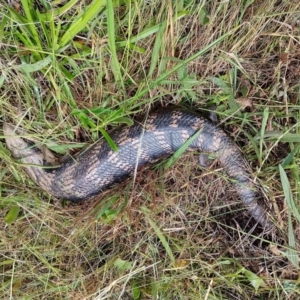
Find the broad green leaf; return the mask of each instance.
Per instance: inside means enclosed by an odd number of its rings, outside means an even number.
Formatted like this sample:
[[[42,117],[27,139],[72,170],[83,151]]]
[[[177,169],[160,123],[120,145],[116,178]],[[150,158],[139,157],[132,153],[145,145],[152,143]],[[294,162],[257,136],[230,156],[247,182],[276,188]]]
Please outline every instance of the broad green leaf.
[[[229,84],[220,77],[209,77],[208,80],[209,80],[213,83],[219,87],[224,91],[221,92],[227,96],[225,98],[228,102],[228,104],[231,110],[235,113],[240,114],[239,106],[235,100],[234,95],[231,88]]]
[[[76,41],[73,42],[73,43],[76,48],[80,50],[79,53],[76,53],[71,56],[74,59],[79,58],[77,59],[82,59],[83,57],[91,55],[92,51],[92,49],[87,45],[80,43]]]
[[[231,94],[232,92],[227,82],[226,82],[220,77],[208,77],[207,79],[217,86],[222,89],[225,94]]]
[[[227,100],[228,100],[229,107],[231,108],[232,112],[236,114],[237,115],[241,115],[240,108],[236,101],[234,96],[233,93],[230,93],[228,96]]]
[[[117,46],[120,47],[124,47],[130,44],[133,44],[140,40],[141,40],[155,33],[159,30],[160,26],[160,24],[156,25],[143,31],[139,34],[133,37],[129,40],[117,42]]]
[[[148,51],[144,48],[140,47],[139,47],[133,44],[129,44],[128,43],[127,48],[139,53],[144,54]]]
[[[60,63],[58,64],[61,72],[64,76],[65,79],[69,80],[69,82],[72,82],[76,76],[75,72],[72,72],[70,71],[66,68],[65,67],[63,64],[64,63]]]
[[[122,116],[123,111],[121,109],[117,110],[113,110],[105,108],[97,107],[93,108],[87,109],[73,109],[71,113],[73,115],[79,116],[83,114],[87,116],[91,113],[92,114],[98,119],[102,122],[101,126],[105,126],[107,124],[119,124],[119,123],[123,124],[127,124],[128,126],[132,126],[134,122],[128,117],[126,117]]]

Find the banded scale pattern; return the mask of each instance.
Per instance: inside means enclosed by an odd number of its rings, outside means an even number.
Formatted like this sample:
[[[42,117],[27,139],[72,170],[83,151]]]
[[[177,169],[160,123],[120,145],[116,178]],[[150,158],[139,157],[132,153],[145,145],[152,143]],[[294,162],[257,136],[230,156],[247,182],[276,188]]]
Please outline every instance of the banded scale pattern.
[[[188,150],[196,150],[208,153],[214,153],[233,182],[242,202],[254,218],[264,226],[270,227],[271,225],[262,206],[258,204],[256,197],[257,191],[247,170],[247,165],[239,149],[223,131],[211,122],[192,112],[176,109],[167,111],[163,111],[150,115],[145,121],[140,123],[136,122],[133,126],[122,128],[113,132],[111,136],[118,147],[118,151],[113,151],[103,139],[99,141],[76,157],[63,162],[59,167],[45,168],[40,166],[52,164],[53,159],[45,157],[45,151],[37,147],[30,146],[27,140],[16,135],[11,125],[5,124],[3,128],[7,145],[15,158],[20,159],[24,163],[38,166],[27,166],[26,169],[30,176],[45,190],[56,197],[75,201],[85,199],[93,196],[108,188],[113,184],[121,181],[132,174],[138,168],[146,164],[155,162],[164,157],[169,156],[200,129],[200,134],[191,144]]]

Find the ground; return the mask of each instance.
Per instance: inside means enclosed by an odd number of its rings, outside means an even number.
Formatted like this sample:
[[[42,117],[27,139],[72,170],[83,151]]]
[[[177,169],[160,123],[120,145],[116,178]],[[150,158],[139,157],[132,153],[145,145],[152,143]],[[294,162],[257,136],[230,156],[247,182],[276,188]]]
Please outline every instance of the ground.
[[[300,235],[299,196],[299,146],[300,4],[296,1],[155,1],[49,1],[11,0],[0,3],[0,90],[1,120],[24,128],[28,136],[51,149],[59,156],[74,154],[120,125],[127,126],[131,119],[147,115],[153,109],[178,105],[197,111],[209,117],[212,111],[217,117],[217,122],[242,150],[260,194],[260,199],[268,209],[275,228],[267,231],[254,221],[241,204],[232,184],[220,165],[212,159],[208,167],[200,167],[197,153],[186,153],[168,169],[164,161],[140,170],[134,179],[129,179],[94,198],[81,203],[72,203],[51,197],[29,178],[22,165],[12,158],[3,138],[0,143],[1,185],[0,280],[3,299],[293,299],[299,299],[299,241]]]

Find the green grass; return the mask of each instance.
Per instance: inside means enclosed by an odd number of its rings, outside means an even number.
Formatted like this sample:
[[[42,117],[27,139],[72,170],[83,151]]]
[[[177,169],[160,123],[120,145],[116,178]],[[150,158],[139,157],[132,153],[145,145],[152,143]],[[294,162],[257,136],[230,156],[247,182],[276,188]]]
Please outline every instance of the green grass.
[[[129,126],[135,116],[146,115],[155,107],[180,105],[207,113],[212,110],[217,113],[220,125],[242,149],[277,227],[271,234],[267,235],[249,219],[225,173],[215,163],[206,169],[199,166],[197,155],[184,154],[166,170],[163,163],[140,171],[134,180],[130,179],[84,204],[74,204],[58,201],[41,190],[11,157],[3,139],[0,145],[0,193],[1,201],[0,264],[0,291],[3,299],[247,299],[299,299],[300,288],[299,275],[299,126],[300,64],[299,60],[300,6],[296,1],[155,1],[40,1],[20,0],[0,3],[0,112],[2,121],[8,121],[25,129],[28,134],[60,155],[76,152],[103,136],[113,148],[109,130],[121,124]]]

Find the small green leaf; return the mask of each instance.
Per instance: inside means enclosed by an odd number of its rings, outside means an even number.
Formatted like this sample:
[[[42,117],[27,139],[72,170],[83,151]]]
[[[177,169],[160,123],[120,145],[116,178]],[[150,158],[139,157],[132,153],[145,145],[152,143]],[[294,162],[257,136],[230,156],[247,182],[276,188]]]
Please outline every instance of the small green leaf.
[[[98,212],[97,213],[96,220],[98,220],[102,218],[103,220],[108,221],[109,221],[113,218],[111,218],[108,220],[109,219],[107,218],[112,216],[112,213],[113,211],[116,217],[117,212],[119,212],[122,207],[121,207],[117,210],[113,209],[112,207],[118,200],[119,202],[119,198],[118,196],[114,196],[110,198],[103,208]]]
[[[129,270],[132,268],[132,263],[129,261],[120,259],[119,257],[114,263],[114,264],[120,271],[124,271]]]
[[[51,60],[51,56],[47,56],[46,58],[35,63],[31,64],[25,64],[19,65],[15,68],[28,73],[39,71],[51,63],[52,59]]]
[[[116,209],[107,209],[105,212],[104,220],[107,222],[111,222],[110,221],[115,219],[117,217],[118,213]]]
[[[217,86],[223,90],[223,93],[228,94],[228,95],[233,93],[232,92],[227,82],[226,82],[220,77],[208,77],[207,79]]]
[[[20,207],[17,205],[13,205],[9,210],[6,216],[5,215],[5,220],[6,224],[11,224],[16,220],[18,216],[20,211]]]
[[[241,89],[242,96],[245,97],[247,96],[249,91],[248,92],[248,87],[247,86],[243,86]]]
[[[89,129],[89,127],[94,129],[96,126],[91,118],[88,117],[86,113],[80,110],[76,110],[76,113],[74,113],[78,118],[80,121],[82,126],[87,130]]]
[[[136,300],[140,299],[141,293],[141,292],[138,282],[134,281],[132,284],[132,295],[134,300]]]
[[[300,148],[300,144],[299,144],[285,157],[286,158],[282,161],[281,166],[284,168],[290,164],[294,158],[295,154],[298,153],[298,152]]]
[[[248,270],[245,270],[244,273],[247,278],[252,285],[255,289],[256,293],[260,287],[264,285],[264,283],[263,279],[258,276],[254,273]]]
[[[1,88],[5,80],[5,76],[1,75],[0,76],[0,88]]]
[[[6,259],[8,260],[4,260],[0,262],[0,266],[11,265],[13,265],[15,263],[15,259]]]
[[[199,18],[199,20],[202,25],[207,25],[205,24],[209,23],[210,19],[209,19],[207,10],[204,8],[203,7],[200,11]]]

